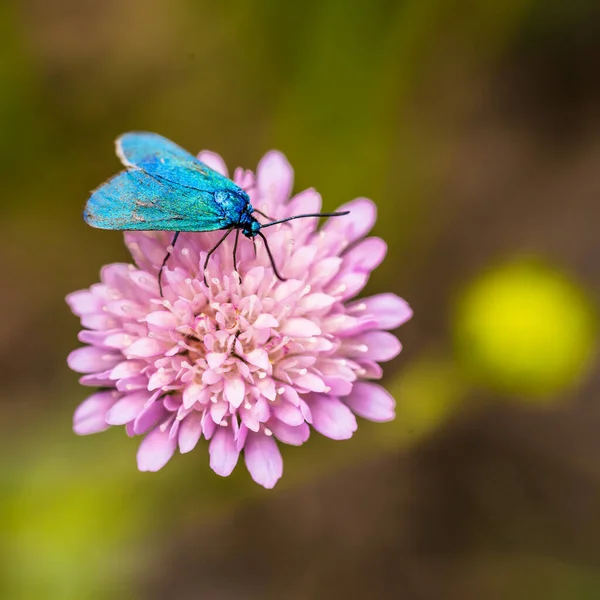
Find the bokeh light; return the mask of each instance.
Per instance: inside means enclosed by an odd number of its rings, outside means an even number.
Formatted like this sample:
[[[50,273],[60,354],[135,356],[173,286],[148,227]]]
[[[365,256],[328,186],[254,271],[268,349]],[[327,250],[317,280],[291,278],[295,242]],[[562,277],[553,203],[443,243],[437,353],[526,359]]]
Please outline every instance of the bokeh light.
[[[562,273],[536,260],[523,259],[505,263],[484,273],[465,289],[458,303],[455,325],[455,336],[458,352],[463,365],[474,379],[510,393],[537,396],[556,392],[578,380],[590,364],[596,341],[596,323],[591,301],[577,284]]]

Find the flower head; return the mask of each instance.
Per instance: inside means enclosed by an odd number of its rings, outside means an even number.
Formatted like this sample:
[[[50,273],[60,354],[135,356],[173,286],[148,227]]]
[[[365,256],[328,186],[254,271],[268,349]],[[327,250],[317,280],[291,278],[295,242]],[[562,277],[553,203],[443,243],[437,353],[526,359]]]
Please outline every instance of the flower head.
[[[129,435],[144,435],[137,456],[139,470],[155,471],[164,466],[178,448],[183,453],[191,451],[202,437],[209,441],[210,467],[223,477],[232,473],[241,452],[254,481],[270,489],[281,476],[283,467],[278,442],[299,446],[308,439],[311,427],[331,439],[349,439],[357,427],[355,415],[377,422],[394,418],[394,399],[374,381],[382,377],[379,362],[393,359],[402,349],[398,339],[389,332],[411,318],[411,310],[402,299],[389,293],[358,300],[350,300],[365,286],[371,271],[382,262],[387,245],[377,237],[364,238],[376,219],[375,205],[367,199],[357,199],[343,207],[351,214],[329,220],[318,230],[316,218],[299,219],[264,230],[278,268],[287,281],[278,281],[260,239],[255,246],[244,238],[238,244],[238,272],[233,271],[233,235],[212,255],[206,274],[203,270],[204,259],[222,233],[182,233],[162,275],[164,297],[160,297],[157,275],[173,233],[125,233],[126,242],[137,265],[113,264],[102,268],[101,283],[69,295],[66,300],[85,328],[78,337],[86,345],[73,351],[68,358],[69,367],[82,374],[81,384],[102,388],[81,403],[74,415],[74,431],[79,434],[93,433],[124,424]],[[322,199],[312,188],[290,198],[294,173],[282,154],[272,151],[261,160],[256,173],[237,169],[233,180],[249,192],[253,206],[275,220],[297,214],[318,212]],[[220,157],[204,152],[198,158],[224,175],[227,171]]]

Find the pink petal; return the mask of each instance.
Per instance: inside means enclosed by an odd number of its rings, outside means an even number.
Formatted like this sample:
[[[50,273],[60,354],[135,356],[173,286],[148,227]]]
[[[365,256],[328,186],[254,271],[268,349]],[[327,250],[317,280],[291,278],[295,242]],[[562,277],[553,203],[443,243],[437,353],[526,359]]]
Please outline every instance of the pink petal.
[[[95,374],[87,375],[82,376],[79,380],[80,384],[85,386],[104,387],[113,387],[115,381],[111,381],[109,377],[111,371],[104,371],[104,372]]]
[[[220,174],[226,177],[228,176],[228,171],[225,163],[221,156],[213,152],[204,150],[200,152],[197,156],[199,160],[205,164],[210,168]]]
[[[243,281],[243,286],[247,297],[251,296],[255,294],[264,278],[265,270],[264,266],[255,266],[250,269],[244,276]]]
[[[73,313],[79,316],[86,314],[89,314],[102,311],[102,300],[93,294],[88,290],[81,290],[71,293],[66,297],[66,301]]]
[[[137,436],[146,432],[164,419],[168,414],[161,401],[155,401],[143,410],[137,417],[133,423],[133,431]]]
[[[308,391],[315,392],[321,392],[325,391],[326,387],[323,379],[314,373],[309,372],[302,375],[298,375],[294,380],[295,385]]]
[[[146,337],[139,339],[129,346],[130,347],[123,352],[129,358],[144,358],[156,356],[163,353],[165,349],[163,343],[157,339],[153,338]]]
[[[256,329],[265,329],[277,327],[279,323],[276,318],[272,315],[267,313],[263,313],[254,321],[253,326]]]
[[[273,297],[278,303],[293,295],[301,288],[305,287],[305,282],[295,279],[288,279],[287,281],[281,282],[278,284],[273,293]]]
[[[369,315],[375,318],[379,328],[388,330],[396,328],[408,321],[413,315],[412,310],[406,301],[394,294],[388,293],[384,293],[366,298],[354,303],[349,307],[353,314]]]
[[[106,430],[110,427],[105,418],[106,413],[119,397],[114,391],[105,391],[96,393],[90,396],[78,406],[74,414],[73,421],[73,430],[78,435],[86,435]]]
[[[314,293],[303,297],[298,303],[298,306],[307,311],[319,311],[330,308],[334,304],[336,300],[334,297],[324,293]]]
[[[211,404],[210,409],[210,414],[212,419],[216,425],[220,425],[228,411],[229,410],[229,406],[227,402],[221,400]]]
[[[178,438],[179,448],[181,453],[186,453],[194,449],[200,439],[202,432],[202,415],[196,411],[192,411],[182,422],[179,429]]]
[[[85,344],[96,346],[108,347],[105,342],[112,332],[108,331],[93,331],[85,329],[77,333],[78,340]]]
[[[395,415],[394,409],[395,405],[395,401],[391,395],[383,388],[379,385],[367,382],[359,382],[355,384],[350,395],[344,398],[344,401],[353,412],[362,417],[369,420],[379,422],[389,421],[394,419]]]
[[[385,331],[370,331],[357,336],[351,340],[351,346],[366,346],[366,352],[348,352],[349,356],[355,357],[366,358],[370,360],[383,362],[390,360],[395,357],[401,352],[402,346],[398,339],[393,335]]]
[[[337,297],[342,300],[350,298],[354,296],[364,288],[369,278],[369,272],[355,271],[350,270],[339,274],[331,283],[327,289],[328,293]]]
[[[171,236],[164,232],[125,232],[125,242],[137,265],[142,269],[151,273],[156,272],[161,264],[164,258],[167,247],[170,243]]]
[[[359,365],[362,370],[361,374],[361,378],[366,379],[381,379],[383,374],[383,370],[379,364],[371,360],[359,359],[355,360]]]
[[[125,290],[130,291],[131,287],[131,282],[129,278],[130,269],[130,265],[125,263],[112,263],[102,267],[100,275],[102,281],[108,288],[112,288],[121,292]]]
[[[107,330],[116,327],[118,324],[118,320],[112,316],[105,313],[99,314],[94,313],[81,316],[81,324],[82,326],[92,330]]]
[[[144,270],[130,271],[130,277],[139,290],[154,297],[159,295],[159,290],[158,281],[155,275],[148,273]]]
[[[149,471],[154,472],[160,470],[170,459],[174,453],[176,448],[176,439],[170,436],[169,427],[162,431],[160,427],[155,427],[144,439],[141,443],[137,453],[137,462],[139,471]]]
[[[349,244],[365,236],[370,230],[375,223],[377,211],[375,205],[371,200],[364,198],[359,198],[340,207],[338,211],[350,210],[350,214],[344,216],[331,218],[326,223],[323,228],[325,232],[340,235]]]
[[[350,393],[353,387],[353,382],[346,379],[342,377],[334,376],[324,376],[324,381],[326,385],[330,388],[329,391],[332,395],[337,397],[346,395]]]
[[[224,388],[224,393],[225,399],[229,402],[237,409],[243,402],[245,395],[245,385],[243,380],[239,377],[234,377],[232,378],[225,379]]]
[[[304,422],[304,416],[299,408],[286,401],[281,402],[273,405],[272,408],[274,415],[276,419],[290,426],[297,426]]]
[[[116,365],[119,361],[119,355],[108,350],[91,346],[86,346],[72,351],[67,358],[67,362],[70,368],[75,371],[81,373],[96,373],[110,369]]]
[[[162,388],[172,382],[175,378],[175,372],[169,369],[160,368],[151,375],[148,381],[147,389],[151,391],[157,389]]]
[[[228,427],[217,427],[209,446],[210,462],[210,466],[213,471],[219,475],[225,477],[231,474],[237,463],[239,456],[239,451],[236,446],[232,430]]]
[[[322,201],[321,196],[313,189],[307,189],[295,195],[290,201],[287,207],[286,212],[288,216],[293,216],[299,214],[307,214],[320,212]],[[314,219],[300,219],[296,221],[291,221],[294,225],[298,224],[305,225],[309,222],[315,223]]]
[[[116,365],[110,372],[110,378],[113,380],[125,379],[134,377],[140,374],[142,370],[147,365],[142,361],[130,360],[126,360]]]
[[[343,261],[344,268],[366,272],[370,272],[380,265],[386,255],[387,249],[387,244],[381,239],[376,237],[372,237],[364,240],[359,243],[343,255]]]
[[[213,420],[210,416],[210,412],[208,410],[204,410],[202,414],[201,422],[202,426],[202,433],[206,440],[210,440],[212,437],[217,427]]]
[[[106,421],[111,425],[123,425],[131,421],[136,419],[138,415],[142,412],[146,403],[150,398],[151,394],[147,391],[138,391],[124,396],[113,405],[106,415]]]
[[[202,382],[208,385],[212,385],[218,382],[222,379],[222,374],[215,371],[211,369],[206,369],[202,375]]]
[[[280,206],[288,200],[293,184],[293,170],[286,158],[282,153],[275,151],[269,151],[261,160],[257,168],[257,178],[258,188],[262,196],[267,196],[270,206]]]
[[[145,317],[145,321],[150,325],[154,326],[158,328],[170,330],[174,329],[178,326],[177,318],[172,312],[164,310],[156,311],[150,313]]]
[[[121,331],[107,336],[104,343],[108,347],[116,349],[121,350],[128,347],[135,340],[132,336],[126,333]]]
[[[347,406],[338,399],[330,396],[314,394],[310,396],[309,403],[313,419],[312,426],[321,434],[331,439],[338,440],[349,439],[357,429],[357,423],[354,415]]]
[[[301,445],[308,440],[310,433],[310,428],[306,422],[296,426],[292,426],[277,420],[268,422],[269,428],[277,439],[286,444],[297,446]]]
[[[271,366],[268,353],[264,349],[260,348],[256,348],[256,349],[245,354],[243,358],[249,363],[258,367],[264,370],[269,370]]]
[[[210,389],[204,385],[198,384],[190,384],[183,389],[183,404],[184,408],[189,409],[197,402],[203,404],[209,401],[210,393]]]
[[[226,361],[228,357],[228,353],[222,353],[210,352],[205,357],[208,364],[211,369],[216,369],[222,365]]]
[[[292,337],[309,338],[315,336],[320,335],[321,330],[317,324],[305,318],[288,318],[279,329],[280,333],[284,335],[288,335]]]
[[[281,477],[283,472],[283,463],[281,455],[276,442],[272,436],[268,436],[263,433],[255,433],[249,432],[244,448],[244,457],[247,468],[253,480],[267,489],[271,489]]]
[[[259,397],[255,402],[251,410],[252,413],[260,423],[264,423],[269,419],[270,415],[270,403],[263,397]]]

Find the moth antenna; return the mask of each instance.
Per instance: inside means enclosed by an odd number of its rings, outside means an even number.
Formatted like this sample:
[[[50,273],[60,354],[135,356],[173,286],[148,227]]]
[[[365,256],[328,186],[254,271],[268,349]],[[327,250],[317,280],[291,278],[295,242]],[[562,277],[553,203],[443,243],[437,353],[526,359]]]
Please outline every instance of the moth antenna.
[[[317,213],[296,215],[288,218],[276,221],[271,222],[262,226],[262,228],[268,227],[293,220],[301,218],[318,217],[333,217],[347,215],[351,211],[342,211],[344,212],[322,213]]]
[[[268,219],[272,221],[273,219],[273,218],[261,211],[257,209],[254,209],[253,212],[257,213],[264,217],[264,218]]]

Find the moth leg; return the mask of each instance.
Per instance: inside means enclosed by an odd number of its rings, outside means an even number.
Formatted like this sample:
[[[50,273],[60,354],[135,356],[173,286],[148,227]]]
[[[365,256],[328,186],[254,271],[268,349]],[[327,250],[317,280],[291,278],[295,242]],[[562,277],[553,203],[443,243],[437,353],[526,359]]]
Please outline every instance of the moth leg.
[[[161,297],[163,297],[162,280],[162,274],[168,260],[174,248],[180,233],[178,230],[174,235],[174,236],[166,255],[163,261],[158,273],[158,277],[159,289]]]
[[[273,256],[270,249],[266,238],[262,232],[258,231],[257,233],[263,240],[275,275],[280,281],[287,281],[287,279],[281,276],[277,269]]]
[[[219,247],[233,230],[235,228],[229,228],[226,232],[220,239],[217,243],[208,253],[205,260],[203,268],[204,272],[204,276],[203,277],[205,285],[209,286],[206,280],[206,268],[207,270],[209,260],[211,256]]]
[[[240,231],[239,227],[236,231],[236,233],[233,251],[233,257],[234,271],[238,272],[237,271],[237,250]]]

